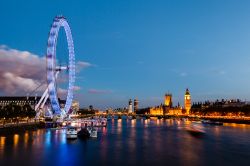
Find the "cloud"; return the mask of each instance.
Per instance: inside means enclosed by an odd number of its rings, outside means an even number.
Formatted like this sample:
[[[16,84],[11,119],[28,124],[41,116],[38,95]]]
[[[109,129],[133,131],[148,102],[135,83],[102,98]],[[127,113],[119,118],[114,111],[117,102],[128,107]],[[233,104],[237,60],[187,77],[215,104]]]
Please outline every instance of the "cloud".
[[[185,72],[183,72],[181,73],[180,74],[181,77],[186,77],[187,75],[187,73]]]
[[[66,96],[68,92],[68,90],[66,89],[58,88],[57,91],[58,96],[61,97]]]
[[[57,89],[58,97],[62,98],[66,98],[68,91],[68,89],[60,88]],[[79,91],[81,88],[78,86],[74,86],[73,89],[73,91]]]
[[[78,86],[74,86],[73,89],[74,91],[78,91],[82,88]]]
[[[225,75],[226,73],[226,71],[222,70],[218,72],[220,75]]]
[[[46,84],[46,60],[44,57],[40,57],[27,51],[21,51],[14,49],[12,49],[4,45],[0,45],[0,91],[5,93],[3,94],[8,95],[16,95],[21,94],[23,95],[33,90],[42,83]]]
[[[5,95],[25,95],[31,92],[36,89],[41,84],[41,88],[38,89],[37,92],[43,92],[47,86],[46,75],[46,57],[41,57],[28,51],[22,51],[10,48],[5,45],[0,45],[0,92]],[[92,66],[89,62],[78,61],[80,62],[75,63],[83,68],[86,68]],[[73,90],[80,90],[80,87],[76,86]],[[59,89],[60,94],[65,92],[65,90]]]
[[[77,64],[80,68],[85,68],[93,66],[93,65],[88,62],[80,61],[78,61]]]
[[[1,81],[0,86],[1,87],[5,87],[5,89],[3,89],[5,93],[16,93],[21,91],[19,90],[28,91],[30,90],[30,88],[34,88],[38,86],[39,84],[39,82],[35,80],[29,78],[25,78],[18,76],[17,76],[12,73],[6,72],[7,73],[3,73],[2,77],[0,77],[4,79],[4,81]]]
[[[109,94],[114,92],[110,90],[102,90],[94,89],[90,89],[89,88],[88,93],[93,94]]]
[[[90,67],[95,67],[97,66],[88,62],[80,61],[79,60],[76,64],[76,72],[78,73],[83,69]]]
[[[209,68],[209,72],[213,74],[219,75],[223,75],[227,74],[227,71],[225,70],[221,67],[214,67],[210,69]]]

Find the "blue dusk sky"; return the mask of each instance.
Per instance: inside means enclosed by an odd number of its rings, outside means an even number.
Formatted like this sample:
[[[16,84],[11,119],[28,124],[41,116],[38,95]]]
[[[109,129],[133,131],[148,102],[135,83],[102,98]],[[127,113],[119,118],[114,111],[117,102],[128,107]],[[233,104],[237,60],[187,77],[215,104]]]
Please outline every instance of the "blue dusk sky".
[[[74,99],[79,100],[82,107],[88,107],[91,103],[94,107],[104,109],[110,107],[126,107],[129,99],[138,98],[142,107],[158,105],[163,102],[163,97],[166,92],[172,93],[175,106],[179,102],[183,104],[185,89],[189,87],[193,102],[197,101],[238,98],[242,100],[250,101],[250,1],[246,0],[148,0],[82,0],[66,1],[58,0],[26,1],[0,0],[0,95],[25,95],[45,80],[46,75],[44,59],[49,31],[54,17],[61,14],[66,17],[70,25],[74,40],[77,71],[75,94]],[[67,63],[67,44],[65,34],[61,28],[59,35],[57,49],[57,55],[59,63]],[[66,86],[62,84],[61,91],[63,92]]]

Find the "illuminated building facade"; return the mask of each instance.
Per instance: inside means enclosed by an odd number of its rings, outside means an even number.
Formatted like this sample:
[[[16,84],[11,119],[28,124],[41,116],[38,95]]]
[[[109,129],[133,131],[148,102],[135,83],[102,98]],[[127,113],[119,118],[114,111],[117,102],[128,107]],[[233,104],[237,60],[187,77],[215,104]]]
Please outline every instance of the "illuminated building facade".
[[[138,99],[134,99],[134,114],[139,108],[139,100]]]
[[[6,106],[12,103],[20,106],[23,106],[28,104],[29,105],[33,108],[34,108],[36,103],[40,100],[40,97],[33,97],[35,96],[31,97],[19,96],[20,97],[4,96],[2,97],[0,97],[0,106]]]
[[[132,99],[130,99],[128,105],[128,113],[132,113]]]
[[[177,107],[173,107],[172,104],[172,94],[167,93],[166,95],[165,93],[164,100],[164,105],[156,106],[158,107],[153,107],[149,108],[149,114],[152,115],[181,115],[182,113],[182,108],[178,105]]]
[[[167,107],[172,107],[172,94],[168,93],[165,94],[164,105]]]
[[[157,107],[153,107],[149,108],[149,111],[150,115],[164,115],[164,107],[163,106],[159,106]]]
[[[180,107],[176,107],[174,108],[170,108],[168,111],[167,115],[182,115],[182,108]]]
[[[72,104],[71,108],[73,111],[73,113],[77,113],[78,112],[80,108],[79,103],[79,101],[73,101]]]
[[[28,104],[29,105],[33,108],[35,108],[36,103],[37,104],[41,97],[39,96],[40,97],[32,96],[29,97],[25,96],[1,96],[0,99],[0,106],[3,107],[8,105],[12,103],[20,106],[23,106]],[[64,100],[60,100],[62,99],[58,98],[59,102],[60,105],[64,105],[66,101]],[[46,103],[46,105],[50,104],[50,103],[49,99]]]
[[[190,114],[191,104],[191,97],[190,93],[188,89],[187,88],[185,93],[184,100],[184,109],[186,110],[186,114]]]

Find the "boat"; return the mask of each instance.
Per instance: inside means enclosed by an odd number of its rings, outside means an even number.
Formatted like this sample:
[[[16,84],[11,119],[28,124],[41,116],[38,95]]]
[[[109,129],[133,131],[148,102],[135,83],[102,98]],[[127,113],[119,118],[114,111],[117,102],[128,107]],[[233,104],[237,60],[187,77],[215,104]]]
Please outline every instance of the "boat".
[[[74,127],[71,126],[67,128],[66,134],[66,138],[69,139],[77,139],[77,129],[78,128]]]
[[[161,119],[162,119],[162,116],[159,116],[156,118]]]
[[[221,122],[208,120],[203,120],[201,121],[203,124],[216,125],[223,125],[223,123]]]
[[[95,138],[97,138],[97,130],[94,128],[92,128],[90,135],[90,137]]]
[[[89,133],[91,138],[97,138],[97,129],[92,127],[88,127],[87,129]]]
[[[90,134],[88,130],[86,129],[88,128],[83,127],[85,128],[81,128],[81,129],[77,134],[78,137],[83,138],[89,138],[90,136]]]
[[[113,119],[111,118],[113,117],[109,116],[107,117],[107,121],[109,121]]]
[[[192,124],[190,125],[185,127],[186,131],[192,135],[195,136],[199,137],[197,136],[201,136],[205,134],[205,131],[203,126],[198,124]]]

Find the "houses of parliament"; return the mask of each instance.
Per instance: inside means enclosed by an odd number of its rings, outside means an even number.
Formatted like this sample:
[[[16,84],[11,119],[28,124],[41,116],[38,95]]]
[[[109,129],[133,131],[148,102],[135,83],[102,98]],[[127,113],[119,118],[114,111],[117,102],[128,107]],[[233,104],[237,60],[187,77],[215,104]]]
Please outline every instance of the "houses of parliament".
[[[190,112],[191,106],[191,97],[190,93],[188,89],[187,88],[184,97],[184,108],[182,108],[179,104],[175,107],[173,107],[172,96],[172,94],[168,93],[165,94],[164,99],[164,104],[159,105],[161,106],[153,107],[149,108],[148,114],[149,113],[151,115],[178,115],[187,114],[187,116]]]

